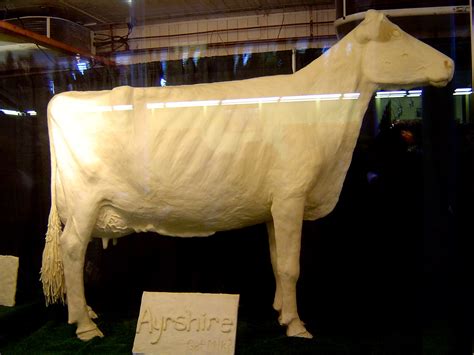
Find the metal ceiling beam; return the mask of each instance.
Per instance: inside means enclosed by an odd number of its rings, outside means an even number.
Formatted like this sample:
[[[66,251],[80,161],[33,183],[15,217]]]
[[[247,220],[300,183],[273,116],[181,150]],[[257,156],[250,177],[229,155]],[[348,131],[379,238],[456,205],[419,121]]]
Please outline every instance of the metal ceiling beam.
[[[0,28],[10,33],[32,41],[33,43],[44,46],[49,48],[56,49],[68,54],[77,55],[88,58],[101,63],[105,65],[114,66],[117,64],[114,61],[107,58],[101,56],[97,56],[87,51],[77,48],[56,40],[47,37],[31,31],[25,29],[17,26],[5,21],[0,21]]]

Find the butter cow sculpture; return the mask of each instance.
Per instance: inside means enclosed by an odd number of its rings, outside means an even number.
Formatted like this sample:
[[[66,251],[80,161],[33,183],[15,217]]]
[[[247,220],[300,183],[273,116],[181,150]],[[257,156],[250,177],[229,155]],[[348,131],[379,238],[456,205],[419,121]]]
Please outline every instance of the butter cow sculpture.
[[[272,266],[276,281],[276,289],[273,307],[280,313],[279,322],[287,327],[287,336],[311,337],[297,314],[296,285],[299,274],[299,262],[302,221],[318,219],[328,214],[336,204],[349,166],[364,114],[374,92],[381,88],[410,87],[426,85],[444,86],[452,79],[454,66],[451,59],[404,32],[379,12],[369,10],[363,22],[322,56],[297,73],[229,82],[158,88],[119,87],[112,90],[95,92],[69,92],[56,95],[47,107],[51,152],[52,178],[51,185],[52,203],[43,258],[42,279],[47,302],[67,301],[69,323],[77,323],[77,336],[84,341],[103,334],[91,319],[95,317],[84,296],[83,271],[86,248],[92,237],[103,238],[105,248],[108,241],[134,232],[153,231],[165,235],[184,237],[211,235],[215,232],[267,222]]]

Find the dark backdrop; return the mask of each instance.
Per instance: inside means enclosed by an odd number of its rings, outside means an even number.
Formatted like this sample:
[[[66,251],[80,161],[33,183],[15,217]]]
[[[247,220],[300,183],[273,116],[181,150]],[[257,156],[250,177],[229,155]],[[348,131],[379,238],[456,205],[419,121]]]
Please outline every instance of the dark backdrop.
[[[363,126],[372,128],[363,131],[337,207],[329,216],[321,220],[304,224],[301,261],[302,271],[298,286],[300,315],[312,332],[346,334],[401,334],[410,338],[409,345],[421,350],[451,345],[462,347],[470,332],[472,290],[471,283],[471,230],[474,166],[473,131],[470,125],[457,126],[452,117],[452,88],[425,90],[423,118],[417,151],[413,154],[400,145],[399,131],[393,130],[384,135],[373,129],[374,115],[370,106]],[[39,271],[50,202],[49,189],[50,178],[49,151],[46,122],[46,104],[53,94],[68,90],[102,90],[121,85],[142,86],[159,86],[162,78],[170,85],[240,79],[291,72],[291,51],[246,55],[161,62],[106,68],[94,67],[84,72],[56,67],[54,71],[41,74],[25,70],[0,78],[2,108],[25,110],[34,108],[39,115],[32,117],[0,116],[0,171],[1,191],[0,220],[1,226],[0,253],[20,256],[20,268],[17,300],[19,304],[42,298]],[[276,318],[271,309],[274,288],[265,227],[260,225],[240,230],[219,233],[209,238],[174,238],[145,233],[120,239],[117,246],[103,250],[99,239],[90,243],[85,267],[86,287],[90,304],[98,311],[120,312],[127,311],[137,315],[142,291],[181,291],[237,293],[241,295],[240,314],[256,318]],[[302,67],[320,54],[319,49],[297,52],[297,68]],[[470,53],[460,53],[445,41],[443,51],[464,58]],[[377,179],[368,181],[368,172],[377,172]],[[426,344],[426,334],[437,335]]]

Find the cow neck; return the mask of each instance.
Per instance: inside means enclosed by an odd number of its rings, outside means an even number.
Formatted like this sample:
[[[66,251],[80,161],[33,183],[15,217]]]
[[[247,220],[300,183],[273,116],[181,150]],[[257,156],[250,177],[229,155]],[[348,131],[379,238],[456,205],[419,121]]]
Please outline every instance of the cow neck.
[[[296,73],[295,76],[301,81],[305,83],[303,86],[307,94],[329,94],[360,93],[362,101],[366,98],[370,99],[375,90],[375,85],[364,79],[362,62],[364,46],[358,43],[355,39],[353,34],[349,33],[348,35],[319,57],[307,66]]]

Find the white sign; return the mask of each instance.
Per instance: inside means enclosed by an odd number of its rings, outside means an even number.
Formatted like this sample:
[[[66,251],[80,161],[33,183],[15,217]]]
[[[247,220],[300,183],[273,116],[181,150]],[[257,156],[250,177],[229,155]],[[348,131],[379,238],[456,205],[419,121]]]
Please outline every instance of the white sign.
[[[17,279],[19,263],[19,258],[15,256],[8,256],[0,255],[0,305],[13,307],[15,304],[15,299],[17,283]]]
[[[140,314],[138,320],[133,349],[133,354],[158,354],[162,355],[171,354],[234,354],[237,323],[237,315],[239,295],[219,294],[180,293],[143,292]]]

